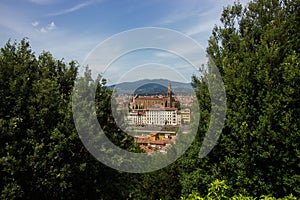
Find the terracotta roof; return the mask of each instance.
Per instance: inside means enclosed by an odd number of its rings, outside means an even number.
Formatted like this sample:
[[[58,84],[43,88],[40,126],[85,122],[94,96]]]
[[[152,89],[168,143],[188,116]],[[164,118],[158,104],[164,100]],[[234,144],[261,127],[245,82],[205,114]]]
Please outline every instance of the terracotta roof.
[[[135,138],[135,142],[138,143],[147,144],[151,144],[162,145],[169,144],[170,142],[170,140],[169,139],[159,140],[153,140],[155,141],[148,139],[150,138]]]
[[[168,98],[166,97],[158,97],[144,96],[141,97],[141,96],[138,97],[134,100],[163,100]]]

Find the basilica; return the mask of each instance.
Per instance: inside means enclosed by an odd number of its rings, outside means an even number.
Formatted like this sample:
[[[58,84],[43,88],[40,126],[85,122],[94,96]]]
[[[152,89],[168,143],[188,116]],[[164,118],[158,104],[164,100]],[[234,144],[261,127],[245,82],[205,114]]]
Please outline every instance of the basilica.
[[[173,95],[170,82],[168,88],[167,95],[165,96],[161,95],[157,96],[140,96],[136,95],[130,98],[129,109],[130,111],[128,117],[128,124],[131,125],[180,125],[181,123],[180,106],[179,102]]]
[[[167,96],[160,95],[158,96],[140,96],[136,95],[130,98],[130,106],[129,106],[131,110],[147,110],[157,108],[162,108],[160,109],[169,108],[179,108],[179,101],[178,101],[173,97],[173,93],[171,88],[171,84],[169,82],[168,87]]]

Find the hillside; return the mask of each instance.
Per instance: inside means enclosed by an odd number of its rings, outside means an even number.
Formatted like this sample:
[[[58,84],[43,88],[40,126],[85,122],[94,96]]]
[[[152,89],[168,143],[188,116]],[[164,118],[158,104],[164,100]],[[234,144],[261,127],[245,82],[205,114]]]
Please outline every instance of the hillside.
[[[131,94],[148,95],[152,95],[165,94],[167,93],[168,83],[170,83],[172,88],[173,93],[176,95],[189,95],[193,94],[193,89],[190,83],[185,83],[173,81],[170,81],[166,79],[145,79],[141,80],[132,82],[125,82],[108,86],[108,88],[114,89],[115,94]]]

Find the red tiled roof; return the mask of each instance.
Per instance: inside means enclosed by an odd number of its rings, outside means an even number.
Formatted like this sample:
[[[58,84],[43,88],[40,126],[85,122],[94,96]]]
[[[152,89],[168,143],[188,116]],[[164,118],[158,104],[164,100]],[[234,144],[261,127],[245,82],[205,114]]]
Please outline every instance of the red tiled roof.
[[[176,108],[171,108],[167,107],[161,108],[163,107],[157,108],[153,108],[155,107],[146,109],[147,111],[152,110],[161,110],[170,111],[174,111],[178,109]]]
[[[138,143],[147,144],[151,144],[162,145],[169,144],[170,142],[170,140],[169,139],[161,140],[153,140],[155,141],[148,139],[150,138],[135,138],[135,142]]]

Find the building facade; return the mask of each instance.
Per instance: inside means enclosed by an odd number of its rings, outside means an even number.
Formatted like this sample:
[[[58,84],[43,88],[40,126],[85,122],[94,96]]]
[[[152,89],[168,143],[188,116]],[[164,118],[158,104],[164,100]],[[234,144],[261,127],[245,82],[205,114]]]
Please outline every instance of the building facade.
[[[158,96],[153,97],[149,96],[141,96],[135,95],[135,96],[130,98],[130,103],[129,108],[132,110],[148,110],[152,108],[178,108],[179,106],[179,101],[174,98],[173,95],[171,87],[171,85],[169,82],[167,96],[160,95]]]
[[[191,113],[190,109],[186,108],[187,109],[184,109],[180,111],[181,121],[186,124],[189,124],[191,121]]]
[[[173,97],[172,88],[171,90],[171,85],[169,82],[167,96],[162,96],[162,95],[154,97],[146,96],[135,96],[130,98],[129,110],[130,110],[128,117],[128,124],[131,125],[180,125],[182,120],[181,113],[179,109],[179,101]],[[185,122],[187,117],[185,116]]]

